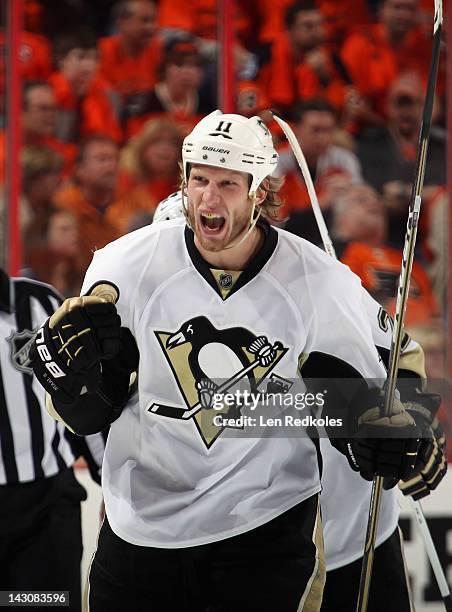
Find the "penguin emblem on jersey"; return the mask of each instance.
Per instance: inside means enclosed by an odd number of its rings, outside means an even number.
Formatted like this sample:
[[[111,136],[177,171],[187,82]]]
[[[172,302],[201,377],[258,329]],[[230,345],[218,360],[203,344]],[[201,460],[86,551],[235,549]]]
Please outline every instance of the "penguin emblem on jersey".
[[[184,401],[184,406],[172,406],[153,403],[148,410],[162,416],[186,420],[193,419],[205,444],[209,448],[225,428],[214,425],[213,420],[219,411],[212,409],[214,400],[224,394],[246,389],[251,393],[258,393],[260,384],[268,378],[277,364],[288,350],[280,341],[270,342],[266,336],[262,335],[257,336],[244,327],[230,327],[219,329],[205,316],[197,316],[185,322],[174,332],[158,331],[154,332],[173,374]],[[240,415],[241,406],[237,405],[223,407],[220,413],[236,417]]]
[[[16,369],[24,373],[31,375],[34,374],[30,365],[29,353],[37,332],[26,329],[21,332],[17,332],[13,331],[7,339],[10,345],[10,358],[13,365]]]

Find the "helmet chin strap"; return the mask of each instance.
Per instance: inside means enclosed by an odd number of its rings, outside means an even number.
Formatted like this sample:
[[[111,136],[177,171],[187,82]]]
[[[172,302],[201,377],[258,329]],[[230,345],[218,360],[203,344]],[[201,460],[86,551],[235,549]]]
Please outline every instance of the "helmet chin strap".
[[[252,207],[250,215],[249,226],[247,230],[239,240],[235,241],[228,245],[222,250],[228,250],[236,247],[243,243],[247,238],[255,227],[258,220],[261,215],[261,208],[258,209],[257,214],[255,214],[256,208],[257,195],[255,191],[248,195],[252,202]],[[181,187],[182,207],[184,211],[184,215],[186,219],[187,225],[191,228],[193,232],[195,231],[190,222],[188,211],[188,200],[186,203],[186,194],[185,190],[186,184],[183,180]]]

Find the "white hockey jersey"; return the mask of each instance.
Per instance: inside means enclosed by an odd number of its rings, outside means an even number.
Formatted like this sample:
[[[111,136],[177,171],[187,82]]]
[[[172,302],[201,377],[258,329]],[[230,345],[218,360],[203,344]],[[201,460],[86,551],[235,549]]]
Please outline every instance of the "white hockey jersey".
[[[363,377],[384,379],[385,373],[374,345],[367,314],[361,300],[362,291],[359,279],[347,268],[306,241],[281,230],[269,229],[263,247],[237,281],[225,299],[212,272],[195,247],[192,233],[181,218],[140,229],[117,240],[95,254],[84,281],[83,294],[99,281],[110,281],[118,287],[120,295],[117,305],[123,324],[131,329],[140,351],[138,390],[110,430],[103,466],[103,487],[108,520],[119,537],[134,544],[168,548],[200,545],[243,533],[267,522],[321,490],[316,447],[310,437],[253,437],[246,428],[229,437],[226,430],[212,425],[212,411],[202,408],[200,380],[230,380],[245,371],[242,378],[259,390],[271,374],[290,380],[296,379],[299,357],[313,351],[324,352],[351,364]],[[252,342],[264,336],[275,349],[271,363],[255,367],[250,349]],[[232,281],[226,270],[219,278],[225,284]]]
[[[328,440],[321,438],[320,445],[323,462],[321,503],[324,534],[325,556],[327,570],[332,570],[351,563],[363,556],[371,493],[372,483],[364,480],[360,475],[350,469],[347,459],[330,444]],[[363,291],[363,306],[367,312],[374,344],[381,349],[390,350],[392,331],[391,321],[384,310],[367,292]],[[400,490],[396,487],[382,493],[381,504],[377,532],[376,547],[390,537],[397,527],[400,508],[399,502]],[[418,371],[420,346],[408,337],[402,344],[402,358],[399,366],[426,376],[421,367]]]

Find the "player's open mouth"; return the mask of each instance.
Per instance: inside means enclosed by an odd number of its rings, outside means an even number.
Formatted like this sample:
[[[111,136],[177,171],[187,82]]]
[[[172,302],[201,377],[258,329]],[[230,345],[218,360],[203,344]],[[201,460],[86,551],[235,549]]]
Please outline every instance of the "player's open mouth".
[[[207,233],[212,234],[220,233],[223,228],[225,224],[225,218],[215,213],[209,212],[201,213],[200,218],[202,227]]]

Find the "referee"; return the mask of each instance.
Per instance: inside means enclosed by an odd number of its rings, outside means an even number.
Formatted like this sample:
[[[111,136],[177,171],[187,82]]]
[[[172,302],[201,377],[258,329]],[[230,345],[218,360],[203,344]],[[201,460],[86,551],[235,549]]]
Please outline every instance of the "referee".
[[[81,502],[87,498],[85,489],[76,480],[73,469],[74,462],[81,454],[86,458],[92,477],[100,484],[100,466],[105,445],[104,434],[82,437],[76,436],[49,416],[45,409],[45,391],[36,380],[29,365],[28,352],[35,331],[61,303],[61,298],[49,285],[23,278],[11,278],[0,268],[0,591],[69,591],[69,606],[64,609],[76,612],[81,611],[81,584],[80,567],[82,555]]]

